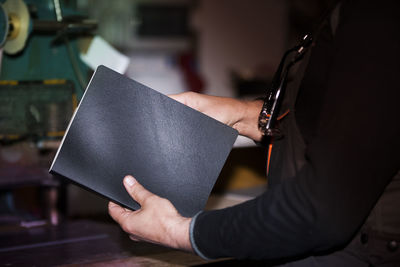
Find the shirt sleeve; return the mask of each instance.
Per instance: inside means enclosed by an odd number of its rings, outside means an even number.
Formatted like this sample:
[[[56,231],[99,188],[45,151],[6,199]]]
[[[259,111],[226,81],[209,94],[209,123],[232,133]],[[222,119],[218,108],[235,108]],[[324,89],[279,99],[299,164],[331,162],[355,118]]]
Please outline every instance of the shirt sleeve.
[[[364,221],[389,182],[399,169],[400,134],[399,113],[400,41],[399,1],[349,1],[343,4],[341,19],[334,40],[334,55],[326,86],[326,91],[318,101],[322,101],[318,122],[315,126],[313,138],[308,141],[305,155],[306,163],[293,179],[288,179],[277,185],[269,188],[262,196],[230,208],[199,213],[193,223],[192,238],[198,251],[206,258],[231,257],[239,258],[266,259],[295,257],[332,250],[343,245],[349,241]]]

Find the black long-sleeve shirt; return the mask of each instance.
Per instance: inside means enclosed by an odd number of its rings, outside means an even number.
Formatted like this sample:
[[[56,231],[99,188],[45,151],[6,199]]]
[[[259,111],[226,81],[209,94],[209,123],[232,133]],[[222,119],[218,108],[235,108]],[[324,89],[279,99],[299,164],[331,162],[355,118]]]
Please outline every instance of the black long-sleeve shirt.
[[[339,23],[335,35],[322,41],[317,40],[301,84],[294,112],[289,113],[295,117],[305,144],[304,164],[295,176],[270,185],[267,191],[258,198],[230,208],[199,213],[194,222],[192,241],[203,255],[210,258],[225,257],[267,259],[289,257],[324,252],[343,245],[349,241],[363,223],[388,184],[400,168],[400,39],[400,3],[394,0],[388,1],[379,0],[369,1],[357,0],[342,3]],[[269,174],[270,181],[274,181],[274,173]],[[317,58],[318,47],[322,47]]]

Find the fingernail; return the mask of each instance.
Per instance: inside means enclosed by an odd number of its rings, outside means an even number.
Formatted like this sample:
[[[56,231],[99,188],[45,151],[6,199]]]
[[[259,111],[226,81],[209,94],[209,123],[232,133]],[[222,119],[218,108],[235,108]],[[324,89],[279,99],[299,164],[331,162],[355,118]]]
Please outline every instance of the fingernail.
[[[126,176],[124,180],[128,186],[132,186],[134,185],[136,181],[135,180],[132,176]]]

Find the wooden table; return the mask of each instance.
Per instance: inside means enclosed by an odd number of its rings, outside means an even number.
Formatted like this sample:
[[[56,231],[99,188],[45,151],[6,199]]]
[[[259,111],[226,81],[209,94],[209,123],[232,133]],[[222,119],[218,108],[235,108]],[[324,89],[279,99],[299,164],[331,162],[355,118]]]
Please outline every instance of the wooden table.
[[[166,248],[159,246],[141,242],[133,242],[120,229],[114,222],[104,223],[83,220],[63,223],[57,226],[44,226],[28,228],[4,225],[0,227],[0,266],[107,266],[189,266],[206,264],[206,262],[196,255]]]

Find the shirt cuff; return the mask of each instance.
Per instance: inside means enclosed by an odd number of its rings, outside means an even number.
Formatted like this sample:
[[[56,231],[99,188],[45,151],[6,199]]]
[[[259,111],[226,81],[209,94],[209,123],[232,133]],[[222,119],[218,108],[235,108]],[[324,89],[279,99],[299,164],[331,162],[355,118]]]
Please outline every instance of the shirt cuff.
[[[202,211],[200,211],[193,217],[190,223],[189,231],[190,239],[191,244],[194,251],[197,255],[206,260],[212,260],[212,259],[207,257],[200,251],[195,242],[194,237],[194,230],[195,222],[198,216],[198,215],[202,213]]]

